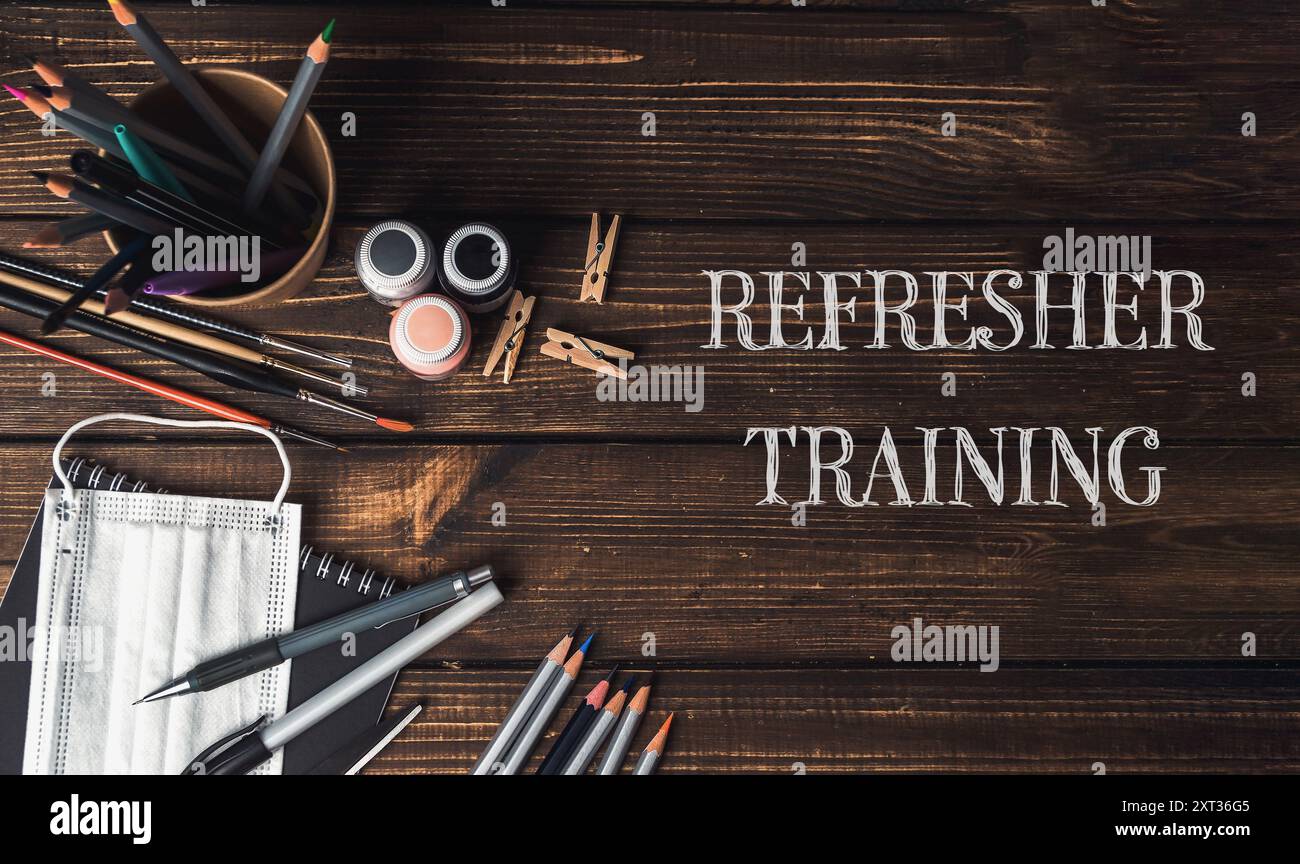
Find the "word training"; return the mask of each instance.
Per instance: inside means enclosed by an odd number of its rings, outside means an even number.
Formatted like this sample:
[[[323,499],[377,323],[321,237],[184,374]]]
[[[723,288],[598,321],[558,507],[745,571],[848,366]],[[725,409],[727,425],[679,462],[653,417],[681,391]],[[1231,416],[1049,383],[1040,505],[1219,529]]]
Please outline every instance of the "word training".
[[[832,426],[749,427],[744,445],[761,436],[766,446],[766,495],[757,505],[790,504],[779,492],[782,444],[796,445],[799,431],[806,435],[808,494],[798,505],[822,504],[822,480],[825,473],[833,477],[836,500],[848,507],[878,506],[882,501],[873,500],[873,486],[878,479],[886,480],[894,496],[887,503],[894,506],[974,506],[964,497],[967,466],[992,503],[1001,506],[1006,498],[1003,446],[1007,431],[1015,433],[1019,470],[1019,494],[1012,506],[1071,506],[1060,499],[1061,465],[1090,505],[1098,505],[1103,490],[1099,466],[1102,428],[1094,427],[1083,430],[1091,439],[1091,464],[1087,466],[1064,429],[1057,427],[998,427],[990,429],[995,467],[977,444],[967,427],[935,428],[917,427],[923,437],[919,451],[924,466],[920,501],[913,496],[903,470],[899,452],[889,426],[884,427],[869,472],[864,470],[865,492],[855,497],[852,477],[847,467],[855,453],[854,437],[843,428]],[[1160,499],[1162,467],[1143,466],[1137,469],[1145,478],[1145,493],[1140,499],[1132,496],[1123,471],[1124,449],[1136,435],[1146,450],[1159,449],[1157,429],[1137,425],[1121,431],[1106,448],[1106,480],[1116,499],[1136,507],[1151,507]],[[1035,434],[1044,431],[1050,458],[1048,497],[1040,501],[1033,498]],[[945,501],[938,497],[939,438],[946,432],[954,433],[952,456],[952,498]],[[839,455],[827,462],[823,457],[823,438],[839,442]]]
[[[977,292],[992,323],[969,322],[970,302],[977,291],[974,272],[927,272],[930,284],[924,304],[917,276],[901,270],[817,272],[823,309],[821,339],[817,339],[812,326],[797,327],[805,320],[805,296],[814,290],[812,272],[762,272],[768,283],[768,333],[765,345],[754,340],[755,322],[749,311],[756,301],[755,279],[742,270],[701,271],[710,281],[711,302],[710,339],[702,348],[726,349],[723,332],[726,315],[734,319],[736,343],[746,350],[846,350],[841,325],[856,322],[858,293],[863,292],[863,276],[872,280],[865,299],[870,299],[873,338],[862,347],[873,349],[893,348],[888,339],[890,319],[897,323],[898,344],[914,352],[943,349],[1004,351],[1019,345],[1027,334],[1026,313],[1020,307],[1032,302],[1033,349],[1169,349],[1178,347],[1175,335],[1200,352],[1215,350],[1203,340],[1203,320],[1195,311],[1205,299],[1205,285],[1199,274],[1184,270],[1152,271],[1159,284],[1158,316],[1143,324],[1138,301],[1149,280],[1139,272],[1033,271],[1032,298],[1025,289],[1025,274],[1002,269],[988,273]],[[1054,315],[1070,325],[1068,341],[1052,345],[1049,327]],[[1089,308],[1100,305],[1101,339],[1089,345]],[[927,307],[930,341],[920,341],[919,308]],[[1068,300],[1051,302],[1051,288]],[[957,336],[953,331],[961,326],[967,332]]]

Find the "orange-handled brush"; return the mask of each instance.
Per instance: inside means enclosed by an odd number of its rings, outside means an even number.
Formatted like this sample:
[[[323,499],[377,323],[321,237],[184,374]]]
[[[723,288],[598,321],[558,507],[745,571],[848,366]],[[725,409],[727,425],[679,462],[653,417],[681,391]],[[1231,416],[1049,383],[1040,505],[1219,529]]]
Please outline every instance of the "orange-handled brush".
[[[325,440],[279,424],[251,413],[187,391],[117,370],[58,350],[43,344],[0,330],[0,342],[76,367],[186,406],[231,421],[253,424],[277,433],[344,452],[344,448]]]

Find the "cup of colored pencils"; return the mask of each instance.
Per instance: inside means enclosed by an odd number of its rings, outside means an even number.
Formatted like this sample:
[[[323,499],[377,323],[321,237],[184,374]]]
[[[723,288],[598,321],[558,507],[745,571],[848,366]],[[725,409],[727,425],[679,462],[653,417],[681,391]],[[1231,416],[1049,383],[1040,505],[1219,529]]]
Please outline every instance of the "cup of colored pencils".
[[[326,254],[336,203],[336,170],[326,134],[311,113],[305,113],[295,132],[287,140],[283,164],[292,168],[292,177],[300,179],[305,188],[284,183],[284,193],[301,207],[303,221],[282,244],[290,248],[306,248],[295,263],[277,275],[273,270],[251,288],[235,280],[226,288],[176,297],[198,305],[217,306],[265,304],[295,296],[308,286],[320,270]],[[272,129],[288,95],[278,84],[243,70],[215,67],[195,70],[195,76],[241,130]],[[196,133],[201,140],[208,129],[193,124],[177,125],[175,118],[186,116],[187,105],[171,83],[162,80],[145,89],[131,103],[131,110],[147,120],[154,117],[159,126],[171,124],[179,138]],[[269,192],[263,200],[247,210],[262,221],[278,222],[282,218]],[[115,251],[120,244],[117,230],[106,232]],[[262,261],[272,259],[272,250],[263,238]],[[239,182],[231,182],[228,188],[233,193],[239,193]],[[249,134],[251,139],[262,145],[262,135]],[[236,208],[233,203],[226,209],[244,213],[242,205]]]
[[[331,20],[307,46],[289,89],[239,68],[193,68],[183,63],[149,20],[126,0],[108,0],[112,20],[123,29],[158,69],[161,79],[127,104],[53,61],[29,58],[44,84],[4,88],[34,113],[98,149],[74,153],[75,176],[43,171],[36,176],[50,191],[92,211],[77,219],[65,220],[39,235],[31,245],[61,245],[108,223],[105,233],[113,250],[115,272],[131,267],[107,301],[110,312],[125,307],[137,293],[172,295],[200,305],[259,304],[290,297],[309,285],[323,263],[336,204],[336,175],[327,137],[307,107],[329,60],[334,24]],[[163,265],[149,251],[163,235],[172,240],[170,263]],[[210,262],[226,262],[237,253],[240,266]]]

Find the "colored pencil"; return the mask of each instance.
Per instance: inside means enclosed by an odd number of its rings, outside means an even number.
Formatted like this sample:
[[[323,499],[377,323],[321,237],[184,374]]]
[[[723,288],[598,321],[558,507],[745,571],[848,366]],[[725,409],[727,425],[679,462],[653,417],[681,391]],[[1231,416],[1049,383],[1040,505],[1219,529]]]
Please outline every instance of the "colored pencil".
[[[301,63],[285,102],[263,148],[243,197],[244,211],[251,212],[260,205],[269,187],[307,108],[311,96],[328,62],[335,20],[331,20],[309,47]]]
[[[33,89],[18,88],[8,84],[3,84],[5,90],[42,120],[52,115],[54,119],[55,128],[67,131],[79,138],[124,159],[124,155],[111,132],[63,113],[54,108],[46,98]]]
[[[505,765],[496,773],[500,775],[515,775],[526,764],[536,744],[549,726],[554,715],[561,706],[573,686],[580,671],[588,649],[596,634],[592,632],[581,646],[566,662],[560,675],[556,677],[544,699],[533,714],[519,738],[510,748],[505,758]]]
[[[246,171],[253,171],[259,154],[174,53],[153,27],[146,16],[137,12],[123,0],[107,0],[116,19],[160,69],[165,77],[190,105]],[[288,216],[300,221],[306,221],[302,210],[276,179],[272,184],[272,193],[279,208]]]
[[[81,76],[52,61],[28,56],[28,60],[39,77],[50,87],[66,87],[83,94],[88,98],[104,106],[124,107],[115,99],[104,91]]]
[[[143,178],[127,166],[100,156],[90,150],[77,150],[70,157],[70,166],[79,177],[121,197],[135,205],[197,234],[236,236],[261,236],[263,243],[273,249],[281,248],[278,229],[259,220],[245,221],[179,196]]]
[[[568,759],[596,718],[607,697],[613,678],[617,671],[617,665],[606,678],[596,684],[579,705],[554,743],[537,772],[542,775],[556,775],[560,773]]]
[[[541,662],[508,712],[470,772],[473,775],[486,775],[503,766],[503,757],[523,730],[557,676],[561,675],[565,660],[576,633],[576,628],[563,637]]]
[[[0,329],[0,342],[67,364],[191,408],[228,420],[253,424],[280,434],[344,452],[346,449],[323,439],[271,421],[251,413],[173,386],[163,384],[124,372],[63,352],[44,344],[30,341]]]
[[[584,774],[596,753],[614,728],[627,699],[628,693],[636,681],[635,676],[630,676],[619,691],[605,703],[588,729],[571,751],[559,773],[572,776]]]
[[[640,687],[628,704],[606,751],[597,769],[597,775],[613,775],[619,773],[625,760],[629,748],[647,708],[652,686],[652,679]]]
[[[91,127],[112,138],[116,137],[116,127],[123,124],[141,141],[148,142],[159,151],[158,158],[200,171],[222,174],[226,180],[242,184],[246,175],[242,169],[158,127],[118,103],[103,105],[91,102],[85,95],[67,87],[46,88],[42,96],[55,112],[58,121],[69,119],[79,122],[83,128]],[[308,185],[290,172],[280,170],[275,173],[276,179],[289,184],[314,207],[317,200]]]
[[[193,198],[160,158],[147,143],[137,138],[127,125],[119,123],[112,128],[128,160],[141,179],[162,188],[187,201],[193,202]]]
[[[252,344],[286,351],[347,368],[353,365],[351,360],[234,324],[205,316],[171,304],[161,299],[138,298],[135,302],[135,310],[150,317],[164,319],[187,326],[225,335]],[[48,265],[0,252],[0,270],[28,278],[33,282],[75,290],[83,284],[83,280],[78,276]],[[103,288],[95,292],[101,298],[107,293]]]
[[[193,348],[204,350],[270,370],[283,371],[364,396],[368,394],[366,388],[339,380],[262,354],[248,347],[231,343],[216,336],[189,328],[180,323],[124,311],[114,316],[114,320],[162,339],[171,340]],[[40,278],[28,278],[21,281],[0,276],[3,280],[32,294],[60,303],[66,303],[72,295],[60,285],[44,284]],[[103,301],[87,299],[78,307],[94,315],[106,315],[108,293]],[[153,271],[145,266],[143,280]]]
[[[231,387],[294,399],[359,418],[393,431],[411,432],[414,427],[408,423],[381,417],[356,407],[283,382],[256,366],[160,338],[104,317],[77,311],[67,317],[66,326],[174,362]],[[0,286],[0,305],[37,318],[45,318],[57,307],[57,303],[13,287]],[[11,285],[22,278],[0,273],[0,281]]]
[[[108,107],[87,99],[84,94],[67,87],[53,87],[47,98],[51,106],[62,114],[99,128],[112,135],[118,125],[125,125],[140,139],[146,140],[167,153],[172,159],[182,161],[197,169],[213,171],[227,175],[232,179],[243,181],[243,172],[235,166],[137,116],[129,109],[119,104],[114,107]]]
[[[4,84],[5,89],[42,120],[48,115],[53,115],[55,128],[68,132],[78,138],[103,150],[124,163],[128,161],[125,154],[112,131],[74,118],[52,107],[48,101],[33,91]],[[208,199],[238,209],[239,205],[238,199],[212,182],[178,165],[173,161],[171,166],[177,177],[192,192],[199,192]]]
[[[23,248],[58,248],[74,242],[82,237],[107,230],[120,225],[116,221],[102,214],[92,212],[52,223],[43,228],[29,240],[24,242]]]
[[[649,775],[654,773],[661,758],[666,748],[666,742],[668,734],[674,715],[670,713],[661,727],[642,753],[633,770],[633,775]]]
[[[59,329],[70,314],[77,309],[99,288],[104,286],[110,281],[129,263],[146,250],[150,237],[141,233],[122,246],[120,250],[101,266],[96,271],[81,287],[64,298],[61,304],[45,317],[41,325],[41,334],[48,335]]]
[[[129,268],[108,291],[103,300],[103,315],[118,315],[128,307],[147,281],[156,274],[151,262],[148,250],[141,255],[137,255],[132,261]],[[163,323],[145,319],[150,324]]]
[[[102,214],[110,217],[147,235],[170,234],[176,225],[134,205],[119,196],[92,187],[71,176],[40,171],[34,171],[33,176],[56,196],[74,201]]]

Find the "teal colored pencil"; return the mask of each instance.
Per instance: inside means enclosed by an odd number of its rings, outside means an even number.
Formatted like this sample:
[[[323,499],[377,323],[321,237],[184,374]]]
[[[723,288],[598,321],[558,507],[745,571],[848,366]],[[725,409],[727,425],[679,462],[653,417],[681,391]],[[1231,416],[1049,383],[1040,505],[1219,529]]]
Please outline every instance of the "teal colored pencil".
[[[159,156],[149,145],[132,133],[126,125],[118,124],[112,129],[127,159],[140,177],[145,180],[191,202],[195,201],[186,188],[181,184]]]

